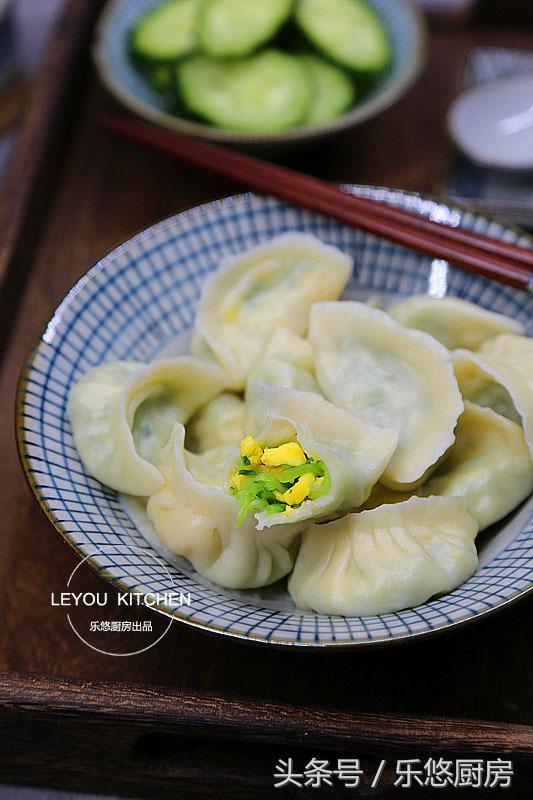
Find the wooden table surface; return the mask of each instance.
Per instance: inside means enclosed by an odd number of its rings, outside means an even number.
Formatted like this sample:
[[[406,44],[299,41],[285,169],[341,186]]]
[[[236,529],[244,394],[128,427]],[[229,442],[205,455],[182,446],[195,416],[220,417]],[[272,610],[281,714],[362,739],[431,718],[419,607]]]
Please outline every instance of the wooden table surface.
[[[311,653],[261,648],[198,631],[176,623],[158,646],[137,657],[113,658],[93,653],[73,636],[62,609],[50,607],[50,592],[60,590],[79,559],[47,522],[25,484],[17,458],[13,430],[12,408],[19,370],[45,323],[70,286],[101,256],[139,230],[179,210],[237,191],[239,187],[173,162],[132,143],[120,141],[98,127],[94,116],[108,101],[90,70],[76,88],[78,100],[65,110],[65,138],[55,172],[48,180],[45,202],[40,205],[38,228],[28,233],[29,245],[21,250],[16,265],[20,275],[10,281],[3,357],[0,371],[2,495],[0,550],[0,666],[2,670],[76,681],[136,683],[139,687],[165,686],[177,690],[359,713],[456,717],[508,723],[531,722],[533,644],[531,634],[532,601],[525,601],[480,623],[429,640],[380,650],[334,653]],[[469,50],[478,44],[529,48],[533,43],[529,30],[509,18],[496,25],[492,16],[460,31],[436,31],[431,34],[428,66],[421,80],[396,107],[339,141],[286,157],[294,167],[337,181],[379,184],[431,192],[450,156],[443,124],[445,109],[456,88]],[[106,590],[107,584],[88,567],[83,567],[83,588],[88,591]]]

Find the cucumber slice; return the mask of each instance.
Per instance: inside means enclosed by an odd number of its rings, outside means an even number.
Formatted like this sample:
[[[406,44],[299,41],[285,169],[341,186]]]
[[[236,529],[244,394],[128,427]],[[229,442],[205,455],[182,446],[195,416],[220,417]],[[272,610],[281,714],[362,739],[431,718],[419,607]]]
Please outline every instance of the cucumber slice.
[[[169,0],[142,15],[137,21],[132,32],[131,46],[134,54],[145,61],[154,62],[174,61],[189,55],[197,48],[197,35],[196,31],[199,13],[201,8],[202,0]]]
[[[205,0],[199,30],[199,38],[202,49],[210,56],[220,58],[234,58],[247,56],[260,46],[272,39],[291,14],[294,0]]]
[[[339,116],[349,109],[354,103],[356,93],[354,83],[349,75],[334,65],[317,56],[302,56],[303,62],[313,81],[314,91],[311,104],[304,122],[311,124],[318,124],[326,122]]]
[[[178,89],[184,102],[191,112],[222,128],[260,133],[280,131],[298,124],[303,121],[310,105],[313,87],[305,67],[300,58],[275,50],[268,50],[246,59],[227,61],[217,61],[198,55],[177,65]]]
[[[163,63],[151,65],[148,69],[148,76],[153,87],[157,91],[164,94],[172,91],[174,84],[174,77],[173,66]]]
[[[363,0],[298,0],[296,11],[296,21],[303,32],[314,45],[328,58],[352,70],[363,72],[377,72],[383,70],[390,62],[392,54],[387,30],[376,12]]]

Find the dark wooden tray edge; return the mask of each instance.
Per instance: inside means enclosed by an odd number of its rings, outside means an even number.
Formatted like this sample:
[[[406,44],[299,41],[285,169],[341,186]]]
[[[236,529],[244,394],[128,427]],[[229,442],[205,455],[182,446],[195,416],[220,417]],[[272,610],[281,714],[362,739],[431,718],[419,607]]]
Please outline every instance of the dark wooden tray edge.
[[[161,687],[148,689],[128,684],[96,684],[5,673],[0,674],[0,781],[62,787],[76,790],[114,792],[130,797],[169,798],[267,798],[281,794],[274,789],[274,765],[282,758],[293,757],[300,765],[312,758],[359,757],[371,776],[383,758],[387,765],[378,789],[364,784],[357,796],[396,797],[394,764],[398,758],[506,758],[512,761],[516,779],[508,797],[527,798],[533,760],[533,726],[473,720],[358,713],[287,706],[248,699],[189,693]],[[489,790],[460,791],[461,798],[481,798],[495,795]],[[419,787],[425,800],[443,796],[440,791]],[[346,797],[345,787],[328,788],[328,797]],[[290,786],[282,795],[295,798],[301,790]]]
[[[0,193],[0,355],[6,345],[20,294],[31,268],[32,256],[39,239],[39,235],[47,215],[47,210],[65,153],[68,149],[71,131],[76,119],[76,114],[89,73],[89,46],[91,34],[102,4],[99,0],[68,0],[60,18],[40,69],[40,77],[30,91],[26,110]]]

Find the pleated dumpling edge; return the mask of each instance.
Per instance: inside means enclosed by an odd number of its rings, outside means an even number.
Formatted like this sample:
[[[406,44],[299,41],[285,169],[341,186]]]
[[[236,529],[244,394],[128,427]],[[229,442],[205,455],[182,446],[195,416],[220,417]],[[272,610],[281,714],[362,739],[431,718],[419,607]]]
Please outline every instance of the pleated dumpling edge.
[[[302,534],[302,543],[289,584],[289,592],[298,607],[324,614],[351,616],[368,616],[391,613],[420,605],[436,595],[452,592],[475,572],[478,562],[475,540],[479,525],[458,498],[431,497],[426,499],[413,497],[406,501],[352,514],[323,525],[313,524]]]

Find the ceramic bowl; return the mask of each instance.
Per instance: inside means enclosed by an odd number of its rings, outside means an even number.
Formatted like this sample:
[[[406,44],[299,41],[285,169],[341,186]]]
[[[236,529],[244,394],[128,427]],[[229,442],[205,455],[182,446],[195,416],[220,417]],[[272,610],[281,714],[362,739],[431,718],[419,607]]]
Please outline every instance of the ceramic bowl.
[[[104,85],[122,104],[138,115],[167,128],[186,134],[228,144],[275,146],[314,140],[351,128],[373,117],[398,101],[417,77],[423,65],[425,53],[425,26],[421,13],[413,0],[368,0],[383,19],[389,31],[393,53],[392,65],[378,85],[352,110],[326,124],[296,127],[277,134],[256,134],[228,131],[173,115],[167,111],[165,101],[134,66],[128,54],[128,39],[131,28],[138,16],[161,0],[110,0],[100,20],[93,52],[97,70]]]
[[[183,212],[140,233],[102,259],[73,287],[52,317],[21,378],[17,416],[18,439],[24,470],[41,506],[63,538],[103,576],[122,589],[163,594],[176,587],[191,594],[191,606],[159,606],[160,611],[186,623],[210,631],[272,645],[325,648],[361,647],[425,636],[480,618],[522,597],[533,588],[532,552],[533,500],[478,537],[480,564],[478,571],[455,591],[415,608],[380,616],[346,618],[303,612],[293,605],[282,582],[261,591],[225,591],[201,579],[185,559],[172,558],[168,566],[174,587],[169,587],[169,573],[153,561],[155,539],[145,539],[128,504],[86,474],[75,449],[65,412],[69,389],[89,367],[111,359],[150,360],[162,353],[180,352],[192,324],[203,282],[223,258],[291,229],[309,232],[353,255],[356,267],[346,296],[364,299],[377,296],[385,305],[400,295],[427,293],[436,297],[452,294],[522,321],[532,334],[533,295],[468,273],[327,218],[268,198],[247,194],[221,200]],[[533,247],[533,239],[487,218],[409,193],[361,187],[351,190],[501,239]]]

